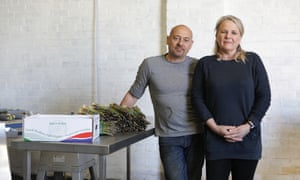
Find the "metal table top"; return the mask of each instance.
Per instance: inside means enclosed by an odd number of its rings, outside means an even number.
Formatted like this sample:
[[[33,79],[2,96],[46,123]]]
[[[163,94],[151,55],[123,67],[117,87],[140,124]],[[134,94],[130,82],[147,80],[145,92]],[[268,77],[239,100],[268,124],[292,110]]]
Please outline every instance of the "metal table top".
[[[33,151],[54,151],[58,152],[81,153],[105,155],[110,154],[121,149],[148,137],[154,135],[154,128],[147,128],[146,130],[141,132],[127,133],[120,133],[113,136],[101,136],[92,143],[77,143],[55,142],[42,142],[38,141],[24,142],[23,138],[19,138],[11,141],[11,148],[20,150]]]

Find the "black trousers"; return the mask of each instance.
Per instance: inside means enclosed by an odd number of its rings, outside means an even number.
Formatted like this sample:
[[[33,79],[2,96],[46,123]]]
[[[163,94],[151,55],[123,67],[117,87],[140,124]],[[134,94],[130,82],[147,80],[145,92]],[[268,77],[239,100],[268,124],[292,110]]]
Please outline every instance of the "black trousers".
[[[229,178],[230,172],[233,180],[253,180],[256,169],[258,162],[258,160],[253,160],[233,159],[223,159],[219,160],[206,160],[206,174],[207,180],[228,180]]]

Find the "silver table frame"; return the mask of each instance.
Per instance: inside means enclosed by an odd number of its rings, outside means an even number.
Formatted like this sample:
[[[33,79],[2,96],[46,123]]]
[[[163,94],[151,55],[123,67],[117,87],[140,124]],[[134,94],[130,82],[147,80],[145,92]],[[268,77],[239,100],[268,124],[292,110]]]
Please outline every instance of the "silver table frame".
[[[75,143],[53,142],[40,142],[36,141],[32,142],[26,142],[21,138],[12,140],[11,144],[11,148],[19,150],[24,150],[23,165],[23,178],[27,180],[31,180],[31,151],[50,151],[55,152],[76,153],[93,154],[97,154],[99,158],[99,180],[106,180],[106,156],[121,149],[126,148],[126,156],[127,180],[130,180],[131,175],[130,173],[131,169],[130,160],[130,145],[142,140],[153,135],[154,133],[154,128],[149,128],[142,132],[132,133],[127,133],[117,134],[114,136],[101,136],[92,143]]]

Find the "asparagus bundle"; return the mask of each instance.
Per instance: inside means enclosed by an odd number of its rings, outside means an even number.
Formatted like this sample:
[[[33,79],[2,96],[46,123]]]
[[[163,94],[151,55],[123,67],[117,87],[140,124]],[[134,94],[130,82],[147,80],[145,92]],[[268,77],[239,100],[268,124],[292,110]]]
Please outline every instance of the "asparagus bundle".
[[[0,121],[5,121],[14,120],[15,119],[15,115],[11,114],[7,112],[0,112]]]
[[[18,119],[23,119],[25,116],[30,114],[30,112],[24,110],[18,109],[0,109],[0,121],[8,121]]]
[[[107,106],[100,105],[96,103],[92,103],[92,104],[88,106],[84,105],[80,108],[78,114],[99,114],[100,116],[101,130],[100,134],[110,135],[112,136],[117,133],[133,132],[137,132],[144,131],[149,123],[146,119],[146,116],[143,114],[138,106],[130,107],[126,107],[118,105],[114,103]]]

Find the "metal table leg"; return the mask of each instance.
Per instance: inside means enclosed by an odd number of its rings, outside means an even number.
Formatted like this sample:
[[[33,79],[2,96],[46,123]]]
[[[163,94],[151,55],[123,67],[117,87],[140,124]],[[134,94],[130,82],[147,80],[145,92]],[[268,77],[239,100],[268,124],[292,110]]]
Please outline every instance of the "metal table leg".
[[[131,178],[131,159],[130,154],[131,156],[130,147],[131,146],[127,146],[126,153],[127,151],[126,156],[127,168],[126,166],[127,170],[127,180],[130,180]]]
[[[98,158],[99,156],[99,180],[106,180],[106,156],[99,155]]]
[[[31,180],[31,151],[24,151],[23,162],[23,178],[27,180]]]

